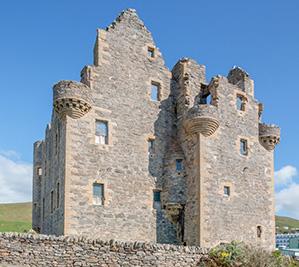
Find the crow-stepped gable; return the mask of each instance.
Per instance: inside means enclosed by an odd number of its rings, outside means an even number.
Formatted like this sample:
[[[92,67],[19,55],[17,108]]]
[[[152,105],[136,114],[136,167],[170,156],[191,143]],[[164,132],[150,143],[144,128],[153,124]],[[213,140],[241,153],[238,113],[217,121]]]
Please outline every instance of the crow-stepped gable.
[[[128,8],[105,30],[98,30],[94,50],[94,64],[84,67],[81,73],[81,82],[61,81],[54,86],[52,123],[47,126],[45,140],[34,143],[33,208],[33,229],[44,234],[67,235],[77,234],[124,241],[150,241],[162,243],[196,245],[210,247],[220,243],[237,240],[261,246],[273,250],[275,242],[273,163],[273,150],[279,142],[280,130],[277,126],[262,124],[261,117],[263,106],[254,97],[254,85],[248,74],[242,68],[234,67],[226,77],[216,76],[207,83],[205,73],[205,66],[187,58],[180,59],[171,71],[166,67],[161,53],[154,42],[152,36],[134,10]]]

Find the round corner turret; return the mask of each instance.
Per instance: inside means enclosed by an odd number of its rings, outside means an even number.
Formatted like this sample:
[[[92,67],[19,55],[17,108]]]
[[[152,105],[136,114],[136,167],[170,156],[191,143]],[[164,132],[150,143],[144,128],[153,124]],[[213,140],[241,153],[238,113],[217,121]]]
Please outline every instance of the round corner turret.
[[[219,118],[217,106],[205,104],[201,104],[193,107],[188,111],[188,114],[185,123],[185,129],[188,134],[191,134],[200,133],[206,137],[210,136],[215,133],[219,126]]]
[[[86,85],[82,83],[73,81],[65,81],[65,80],[57,83],[53,88],[53,104],[55,111],[59,116],[63,118],[63,117],[68,116],[74,119],[80,118],[89,112],[92,106],[91,89]]]
[[[262,123],[260,123],[259,126],[259,139],[262,146],[269,151],[270,151],[274,150],[275,146],[280,142],[280,129],[278,126],[274,125],[269,125]]]

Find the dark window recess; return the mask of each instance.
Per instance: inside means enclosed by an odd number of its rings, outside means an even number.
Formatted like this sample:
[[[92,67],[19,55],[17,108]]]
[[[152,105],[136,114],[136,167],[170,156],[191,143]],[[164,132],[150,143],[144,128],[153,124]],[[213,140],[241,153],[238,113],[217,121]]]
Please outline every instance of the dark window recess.
[[[51,191],[51,196],[50,194],[51,199],[50,200],[50,204],[51,206],[50,205],[51,211],[52,214],[54,210],[54,193],[55,192]]]
[[[161,192],[159,191],[154,191],[154,202],[161,202]]]
[[[153,139],[148,139],[148,153],[149,155],[154,153],[154,148],[155,140]]]
[[[245,111],[245,98],[243,96],[239,96],[238,94],[236,102],[237,110],[244,111]]]
[[[261,226],[257,226],[257,237],[260,238],[261,238],[262,234],[262,227]]]
[[[224,186],[224,195],[226,196],[230,196],[230,187],[228,186]]]
[[[240,154],[243,155],[248,155],[248,144],[247,140],[243,139],[241,139],[240,142]]]
[[[43,197],[42,204],[42,217],[44,221],[45,218],[45,200]]]
[[[183,160],[181,159],[176,159],[176,171],[178,171],[178,172],[183,170]]]
[[[56,207],[59,208],[60,200],[60,185],[61,184],[57,183],[57,194],[56,203]]]
[[[151,47],[148,47],[147,53],[149,58],[154,58],[155,56],[155,48]]]

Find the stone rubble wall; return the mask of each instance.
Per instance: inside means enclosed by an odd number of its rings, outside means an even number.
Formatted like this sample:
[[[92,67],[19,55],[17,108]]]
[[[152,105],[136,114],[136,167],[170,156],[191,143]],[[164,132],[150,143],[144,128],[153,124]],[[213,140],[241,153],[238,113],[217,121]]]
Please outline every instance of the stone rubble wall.
[[[112,240],[108,241],[104,241],[97,239],[91,239],[81,236],[52,236],[32,234],[4,233],[0,233],[0,266],[97,266],[106,267],[131,266],[174,266],[187,267],[196,266],[203,255],[207,254],[208,250],[200,247],[193,247],[157,244],[153,243],[137,242],[119,242]]]

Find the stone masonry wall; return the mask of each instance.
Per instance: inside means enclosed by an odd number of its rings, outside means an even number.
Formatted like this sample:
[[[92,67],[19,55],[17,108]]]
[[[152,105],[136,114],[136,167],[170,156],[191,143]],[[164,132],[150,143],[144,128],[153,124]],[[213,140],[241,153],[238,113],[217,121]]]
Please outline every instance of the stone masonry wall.
[[[19,266],[93,266],[106,267],[135,266],[144,267],[151,266],[168,267],[172,266],[189,267],[196,266],[202,256],[207,254],[207,250],[199,247],[188,247],[169,245],[159,245],[150,243],[134,242],[129,243],[116,242],[112,240],[106,242],[96,239],[87,239],[83,237],[77,237],[63,236],[59,237],[40,235],[5,233],[0,233],[0,265]]]
[[[98,34],[95,47],[95,65],[85,67],[82,72],[82,81],[91,88],[93,103],[92,110],[80,119],[66,118],[67,131],[66,158],[66,167],[67,171],[65,200],[66,206],[64,234],[79,234],[90,235],[107,239],[151,241],[156,241],[166,243],[176,243],[176,236],[175,229],[165,217],[162,209],[155,209],[153,203],[153,191],[162,188],[163,163],[166,146],[172,131],[172,101],[168,98],[170,91],[170,80],[171,74],[165,65],[161,54],[155,45],[151,35],[133,10],[128,10],[119,16],[115,23],[109,26],[107,30],[98,30]],[[97,120],[108,121],[108,144],[95,144],[95,125]],[[92,197],[92,186],[95,181],[104,184],[104,205],[94,205]],[[151,101],[151,82],[160,83],[159,101]],[[149,157],[148,150],[148,138],[155,138],[154,152]],[[152,47],[155,51],[154,59],[148,56],[148,47]]]

